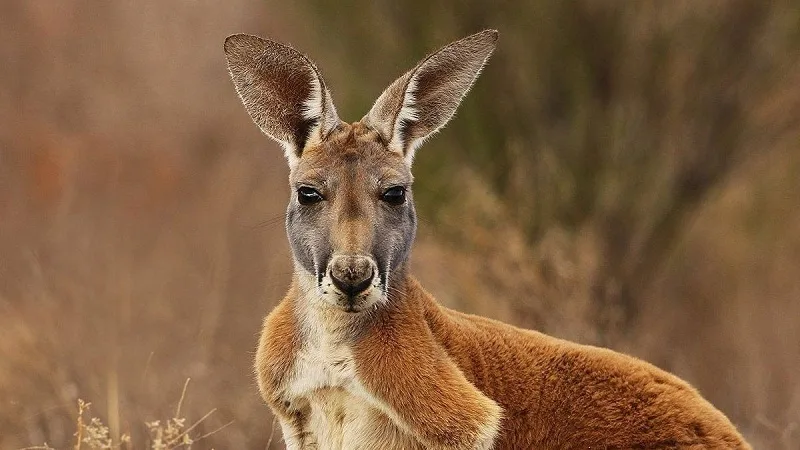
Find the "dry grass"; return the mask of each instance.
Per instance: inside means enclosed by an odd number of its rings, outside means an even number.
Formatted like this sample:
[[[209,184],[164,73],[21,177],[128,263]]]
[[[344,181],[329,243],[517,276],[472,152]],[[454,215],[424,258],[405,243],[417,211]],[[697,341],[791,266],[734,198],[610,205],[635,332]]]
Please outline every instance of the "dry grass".
[[[282,448],[268,411],[258,397],[250,365],[261,318],[282,296],[292,270],[282,224],[287,188],[285,162],[249,122],[227,79],[220,44],[227,33],[243,31],[272,36],[307,50],[318,62],[345,117],[359,118],[380,90],[424,52],[458,35],[491,25],[502,30],[499,51],[452,126],[419,153],[416,176],[422,223],[412,265],[428,289],[449,305],[588,343],[600,343],[641,356],[688,379],[737,423],[757,448],[794,449],[800,441],[800,229],[800,165],[798,9],[792,2],[703,1],[626,9],[611,1],[533,2],[508,7],[487,2],[418,4],[401,9],[388,2],[352,2],[350,11],[362,11],[359,22],[320,3],[295,6],[257,1],[164,3],[78,0],[51,5],[37,2],[5,2],[0,5],[0,60],[7,61],[0,92],[0,449],[44,445],[66,449],[92,435],[97,445],[139,448],[177,444],[191,434],[194,448]],[[78,398],[92,402],[91,416],[75,422]],[[687,167],[695,171],[697,185],[677,183]],[[192,378],[192,395],[183,396],[185,379]],[[441,26],[430,27],[429,17],[441,18]]]
[[[90,412],[91,403],[78,399],[77,404],[77,417],[75,426],[73,450],[85,449],[94,450],[117,450],[138,448],[152,450],[160,450],[189,449],[202,443],[207,438],[223,430],[232,424],[232,421],[202,435],[194,433],[197,428],[217,410],[213,409],[201,418],[190,425],[182,415],[181,407],[185,398],[189,380],[187,379],[173,417],[163,421],[155,420],[142,424],[147,431],[147,439],[141,442],[135,442],[129,433],[123,433],[114,437],[110,428],[100,418],[92,416]],[[21,450],[56,450],[45,442],[40,446],[25,447]]]

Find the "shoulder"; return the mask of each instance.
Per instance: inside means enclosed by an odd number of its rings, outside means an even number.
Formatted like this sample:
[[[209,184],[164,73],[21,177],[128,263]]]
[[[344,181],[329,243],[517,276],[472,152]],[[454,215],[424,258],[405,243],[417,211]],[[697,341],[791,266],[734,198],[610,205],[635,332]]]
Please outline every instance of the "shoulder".
[[[296,316],[293,305],[294,299],[292,295],[293,289],[290,289],[289,293],[270,313],[264,320],[255,360],[255,370],[257,379],[262,395],[266,398],[284,384],[293,364],[295,356],[301,345],[299,330]]]

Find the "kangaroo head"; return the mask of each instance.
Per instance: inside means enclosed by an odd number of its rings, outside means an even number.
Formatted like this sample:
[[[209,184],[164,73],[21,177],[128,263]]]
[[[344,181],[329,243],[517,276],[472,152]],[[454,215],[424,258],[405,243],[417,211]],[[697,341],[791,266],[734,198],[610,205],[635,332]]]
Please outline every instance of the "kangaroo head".
[[[357,123],[345,123],[339,119],[328,89],[315,65],[306,57],[290,47],[249,35],[233,35],[226,39],[225,48],[230,75],[247,112],[264,133],[282,145],[289,164],[291,196],[286,217],[286,227],[294,258],[296,275],[306,297],[325,306],[356,313],[387,302],[393,280],[403,276],[416,229],[416,218],[413,200],[411,165],[415,151],[425,139],[443,127],[450,119],[494,49],[497,31],[487,30],[450,44],[424,59],[414,68],[396,80],[382,93],[368,113]]]

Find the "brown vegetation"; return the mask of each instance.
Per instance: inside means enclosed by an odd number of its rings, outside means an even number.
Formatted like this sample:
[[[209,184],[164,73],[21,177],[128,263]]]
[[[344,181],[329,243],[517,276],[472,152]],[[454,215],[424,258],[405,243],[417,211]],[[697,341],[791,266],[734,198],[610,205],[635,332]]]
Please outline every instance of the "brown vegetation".
[[[140,424],[173,415],[186,377],[194,381],[182,411],[195,420],[216,407],[218,412],[196,428],[199,437],[233,420],[232,424],[195,447],[263,448],[270,439],[272,418],[258,397],[250,366],[261,318],[284,293],[291,268],[282,225],[287,190],[281,153],[256,132],[240,105],[227,76],[221,46],[226,34],[245,31],[288,42],[315,55],[344,119],[358,120],[384,85],[425,51],[486,26],[501,30],[497,54],[450,127],[418,152],[415,188],[422,224],[413,267],[427,288],[445,304],[587,343],[599,343],[640,356],[687,379],[735,422],[756,448],[794,449],[800,441],[800,165],[800,9],[793,1],[685,1],[631,4],[610,1],[464,2],[441,3],[347,2],[347,13],[322,3],[291,7],[275,2],[111,2],[76,0],[62,3],[4,2],[0,7],[0,219],[0,449],[45,444],[65,449],[74,443],[76,399],[89,400],[116,442],[128,432],[133,442],[147,442],[148,430]]]

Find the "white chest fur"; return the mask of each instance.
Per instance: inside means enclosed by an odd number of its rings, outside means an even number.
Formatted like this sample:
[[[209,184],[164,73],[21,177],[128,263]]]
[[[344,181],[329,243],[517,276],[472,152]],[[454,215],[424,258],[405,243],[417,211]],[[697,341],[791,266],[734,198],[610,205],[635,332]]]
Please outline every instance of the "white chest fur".
[[[297,354],[295,360],[292,381],[289,386],[288,393],[291,397],[307,397],[317,390],[325,388],[348,388],[355,382],[356,377],[352,354],[348,345],[324,333],[309,338]]]
[[[358,379],[351,347],[343,335],[322,324],[310,322],[301,350],[297,352],[293,367],[291,380],[287,386],[285,394],[293,405],[301,409],[306,418],[302,432],[302,441],[288,447],[292,448],[328,450],[345,450],[422,449],[408,434],[404,432],[381,411],[380,402],[366,393]],[[320,319],[312,316],[306,319]]]

